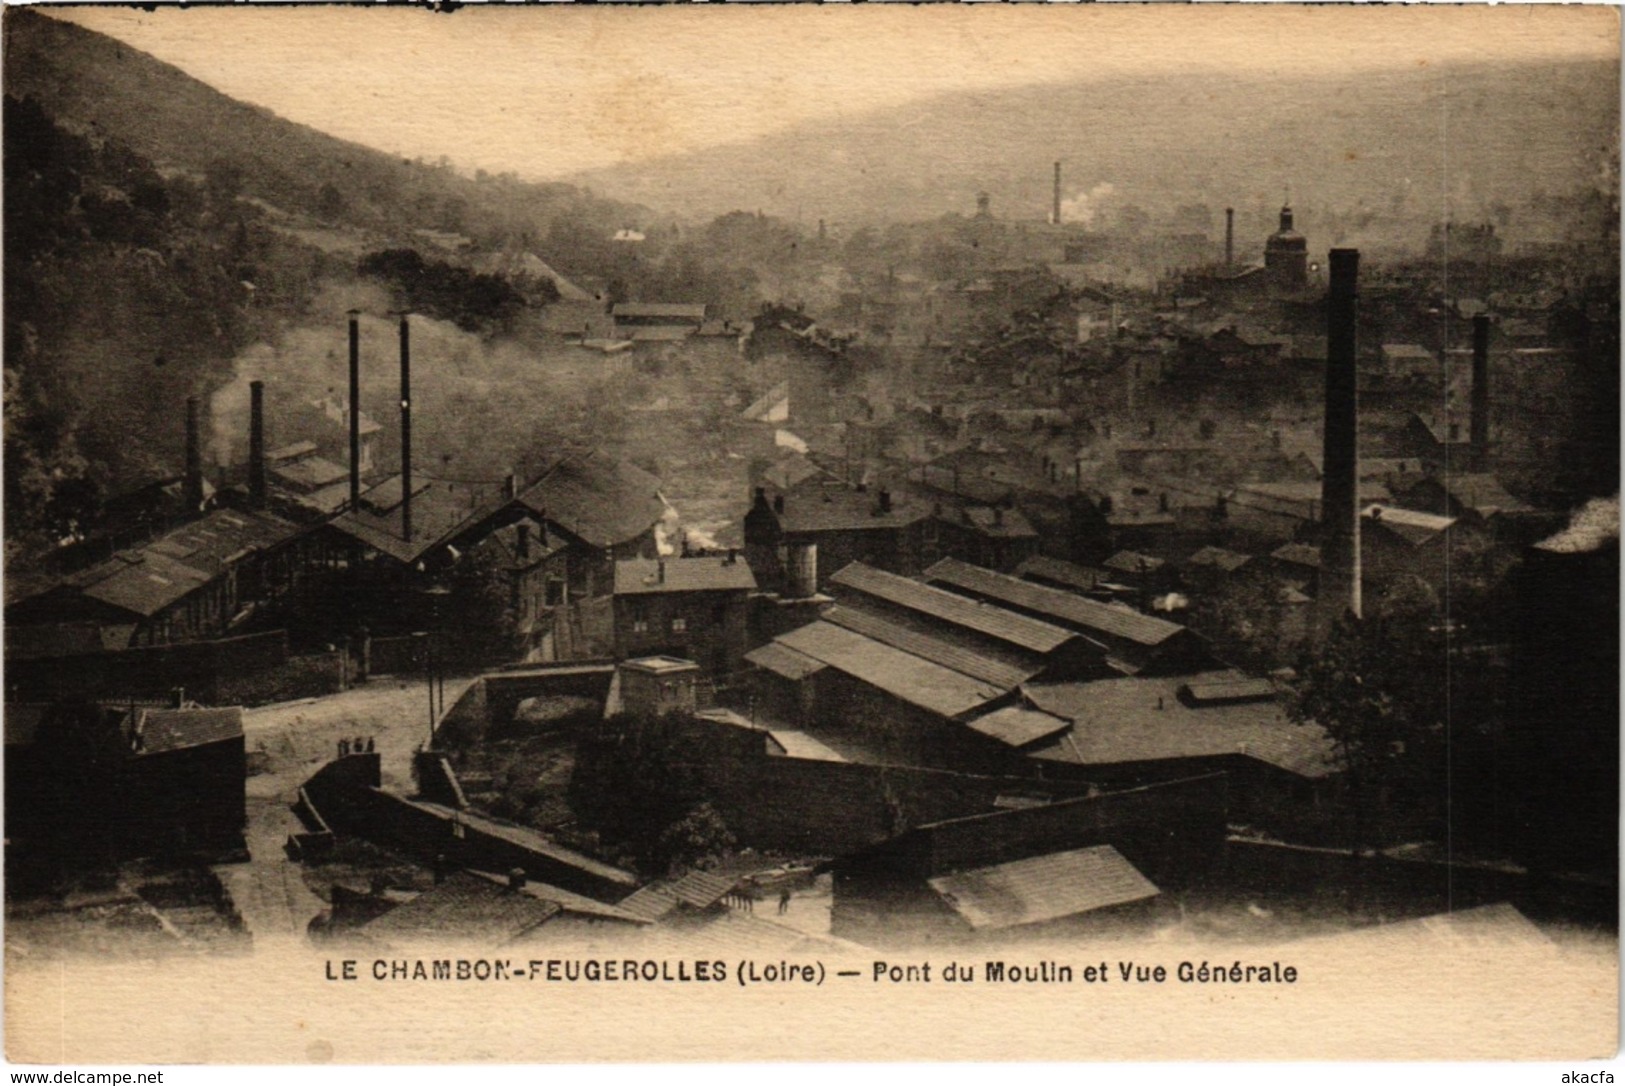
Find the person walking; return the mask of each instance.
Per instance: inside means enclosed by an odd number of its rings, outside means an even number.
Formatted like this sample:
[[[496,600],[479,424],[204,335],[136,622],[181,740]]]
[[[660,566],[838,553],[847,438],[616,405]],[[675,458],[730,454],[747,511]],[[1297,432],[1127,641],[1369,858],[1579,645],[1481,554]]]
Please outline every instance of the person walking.
[[[792,896],[792,890],[788,887],[784,887],[779,894],[778,915],[784,915],[788,912],[789,906]]]

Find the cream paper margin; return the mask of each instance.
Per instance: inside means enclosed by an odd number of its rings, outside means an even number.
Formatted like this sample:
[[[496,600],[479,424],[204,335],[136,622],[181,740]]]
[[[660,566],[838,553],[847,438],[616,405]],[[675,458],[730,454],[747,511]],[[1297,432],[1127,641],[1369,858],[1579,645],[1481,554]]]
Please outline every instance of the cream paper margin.
[[[731,980],[724,984],[327,981],[326,963],[354,956],[365,970],[375,954],[319,951],[298,943],[260,945],[251,956],[207,960],[6,962],[5,1053],[12,1062],[211,1064],[674,1061],[1196,1060],[1581,1059],[1613,1056],[1618,1048],[1619,976],[1616,944],[1545,946],[1450,943],[1412,927],[1397,939],[1308,941],[1275,948],[1115,943],[1099,953],[1077,943],[1050,950],[879,952],[868,958],[800,956],[825,963],[826,985],[741,988]],[[996,958],[1012,963],[1134,961],[1175,969],[1181,960],[1291,964],[1300,975],[1293,985],[1131,985],[1118,982],[994,987],[981,980],[981,963]],[[1164,25],[1184,50],[1203,50],[1203,25],[1261,35],[1254,65],[1269,67],[1268,42],[1303,14],[1303,8],[1260,4],[1226,11],[1115,9],[1110,17]],[[855,28],[872,11],[887,33],[852,37],[864,52],[902,46],[930,49],[930,32],[966,33],[973,16],[964,8],[918,7],[880,12],[873,7],[842,12]],[[805,19],[833,16],[797,8],[754,8],[711,13],[758,36],[762,49],[794,50]],[[875,959],[904,962],[972,961],[979,979],[970,985],[873,983],[868,970]],[[1339,11],[1353,28],[1387,20],[1449,18],[1454,30],[1491,17],[1488,7],[1429,10],[1388,8]],[[1079,12],[1005,8],[997,13],[999,35],[1046,34]],[[1617,12],[1545,9],[1529,15],[1531,31],[1565,18],[1590,18],[1597,33],[1618,40]],[[526,959],[568,956],[562,947],[472,956]],[[568,17],[608,20],[643,17],[635,9],[597,9]],[[215,10],[211,27],[222,34],[234,23]],[[507,17],[547,18],[548,10],[509,11]],[[366,17],[364,12],[328,9],[328,17]],[[857,980],[832,977],[840,968],[861,970]],[[276,12],[247,13],[261,28]]]

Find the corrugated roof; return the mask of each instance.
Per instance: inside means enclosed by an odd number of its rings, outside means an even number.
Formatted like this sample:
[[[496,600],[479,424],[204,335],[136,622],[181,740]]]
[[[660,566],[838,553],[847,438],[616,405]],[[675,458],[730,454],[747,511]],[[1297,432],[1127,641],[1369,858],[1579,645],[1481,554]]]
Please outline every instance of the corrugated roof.
[[[997,929],[1052,920],[1157,896],[1160,891],[1109,844],[1040,856],[928,879],[930,887],[974,929]]]
[[[1008,690],[1013,689],[1040,672],[1043,666],[1037,664],[1025,666],[985,655],[854,607],[839,605],[820,615],[822,619],[973,678]]]
[[[140,615],[151,617],[212,580],[229,565],[248,555],[281,544],[299,532],[299,527],[270,514],[237,510],[216,510],[199,520],[170,531],[142,547],[123,552],[104,562],[67,578],[66,583],[78,588],[85,596]]]
[[[935,582],[994,598],[1014,606],[1040,612],[1058,622],[1105,634],[1141,645],[1157,646],[1185,630],[1178,624],[988,570],[951,558],[941,560],[926,571],[926,577]]]
[[[1024,579],[1053,581],[1078,590],[1092,590],[1105,578],[1102,571],[1042,555],[1025,559],[1016,569],[1016,574]]]
[[[745,660],[759,667],[764,668],[792,681],[799,681],[824,669],[825,664],[777,642],[770,642],[744,655]]]
[[[1013,747],[1018,748],[1056,736],[1072,727],[1070,721],[1042,711],[1019,706],[1006,706],[966,722],[968,728]]]
[[[1236,755],[1245,755],[1312,780],[1329,775],[1336,766],[1333,742],[1317,724],[1293,724],[1277,701],[1191,705],[1178,696],[1181,685],[1232,682],[1244,678],[1238,671],[1220,671],[1185,678],[1125,678],[1086,683],[1030,684],[1022,688],[1026,698],[1040,709],[1072,720],[1075,728],[1051,745],[1032,752],[1036,758],[1088,765]]]
[[[147,755],[197,747],[243,737],[242,710],[239,706],[223,708],[143,709],[138,711],[132,729],[133,737],[139,737],[139,754]]]
[[[730,560],[722,557],[690,557],[692,558],[635,559],[616,562],[614,570],[614,594],[619,595],[651,594],[669,592],[751,590],[757,587],[751,568],[741,559]]]
[[[1071,631],[990,605],[970,600],[960,595],[854,562],[839,571],[830,579],[832,585],[857,591],[900,607],[965,628],[1034,652],[1050,653],[1076,636]]]
[[[701,910],[716,904],[734,887],[736,880],[704,871],[693,871],[677,880],[651,883],[619,902],[620,909],[632,915],[648,921],[658,921],[683,904]]]
[[[909,703],[946,717],[955,717],[982,706],[1008,692],[1007,688],[991,685],[822,620],[780,636],[776,641]]]

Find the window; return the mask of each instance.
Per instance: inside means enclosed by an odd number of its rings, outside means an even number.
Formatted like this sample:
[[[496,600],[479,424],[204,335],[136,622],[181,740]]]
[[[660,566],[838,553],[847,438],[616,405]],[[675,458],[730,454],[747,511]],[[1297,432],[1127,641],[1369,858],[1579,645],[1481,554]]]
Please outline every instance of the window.
[[[686,631],[686,619],[682,617],[677,617],[672,619],[671,624],[671,628],[672,632],[682,632]]]
[[[646,620],[640,619],[635,619],[632,624],[633,633],[646,633],[648,630],[648,624]]]

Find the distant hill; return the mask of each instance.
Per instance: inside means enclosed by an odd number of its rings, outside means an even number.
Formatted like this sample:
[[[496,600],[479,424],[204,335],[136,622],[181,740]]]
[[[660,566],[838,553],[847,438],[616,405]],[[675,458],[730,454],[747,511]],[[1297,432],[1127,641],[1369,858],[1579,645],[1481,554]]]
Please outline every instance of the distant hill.
[[[240,177],[243,194],[320,219],[373,228],[424,228],[476,234],[545,233],[556,216],[589,214],[612,230],[627,218],[625,211],[564,184],[525,184],[507,180],[475,181],[444,168],[412,163],[281,118],[270,111],[232,99],[174,67],[107,36],[31,11],[12,8],[5,11],[5,91],[12,96],[35,98],[58,123],[91,137],[113,137],[161,167],[202,176],[226,170]]]
[[[1208,75],[1138,81],[1119,79],[950,95],[845,121],[808,123],[765,138],[578,175],[574,180],[623,199],[704,216],[739,208],[814,222],[933,218],[950,212],[973,213],[977,192],[989,192],[995,217],[1043,219],[1050,209],[1052,161],[1062,159],[1068,198],[1108,183],[1111,205],[1134,204],[1154,213],[1197,203],[1213,210],[1220,231],[1224,206],[1236,206],[1244,237],[1267,228],[1289,185],[1293,202],[1313,217],[1318,209],[1335,208],[1345,219],[1365,213],[1417,223],[1437,221],[1448,193],[1461,215],[1480,215],[1496,200],[1511,206],[1537,193],[1569,193],[1595,178],[1606,147],[1617,156],[1618,70],[1608,63],[1554,63],[1541,66],[1416,68],[1352,75],[1240,79]],[[1090,210],[1075,200],[1073,220]]]

